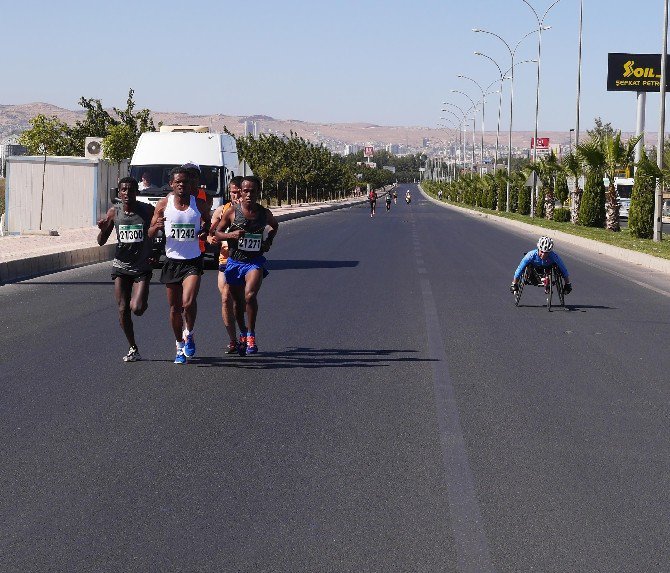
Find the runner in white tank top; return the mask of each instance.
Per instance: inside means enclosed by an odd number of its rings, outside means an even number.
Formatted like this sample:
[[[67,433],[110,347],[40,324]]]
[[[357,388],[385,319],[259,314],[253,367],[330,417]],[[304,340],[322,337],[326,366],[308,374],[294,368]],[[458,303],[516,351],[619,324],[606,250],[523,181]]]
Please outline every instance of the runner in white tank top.
[[[165,233],[166,241],[165,250],[167,258],[181,260],[198,258],[201,253],[198,240],[198,235],[200,231],[201,214],[197,207],[197,199],[191,194],[189,205],[184,211],[175,207],[175,196],[171,194],[167,198],[167,205],[164,212],[165,222]]]
[[[168,301],[170,308],[170,321],[175,337],[177,349],[175,364],[183,364],[190,358],[195,357],[195,345],[193,333],[197,312],[196,300],[203,271],[203,262],[198,240],[205,238],[211,221],[210,211],[205,201],[195,197],[196,187],[186,168],[179,167],[172,170],[170,174],[170,185],[172,192],[157,203],[148,236],[154,238],[159,231],[164,229],[166,238],[166,260],[161,273],[161,281],[166,285]]]

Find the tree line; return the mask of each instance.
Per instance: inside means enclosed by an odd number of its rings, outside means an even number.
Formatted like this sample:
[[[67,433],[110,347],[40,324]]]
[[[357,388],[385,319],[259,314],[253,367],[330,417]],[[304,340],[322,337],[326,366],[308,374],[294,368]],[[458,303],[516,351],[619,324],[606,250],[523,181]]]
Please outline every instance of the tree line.
[[[87,137],[103,137],[103,156],[117,163],[131,157],[141,133],[156,130],[150,110],[145,109],[135,112],[134,91],[130,88],[125,109],[113,108],[114,116],[104,109],[99,99],[81,97],[78,103],[86,112],[85,118],[71,126],[54,116],[48,117],[40,113],[30,120],[30,127],[19,136],[19,143],[25,147],[30,155],[84,156],[85,141]]]
[[[426,190],[449,201],[501,211],[507,211],[507,188],[509,184],[509,211],[527,215],[531,214],[532,188],[526,184],[533,173],[540,182],[534,208],[535,216],[584,226],[605,228],[613,232],[620,231],[619,203],[615,183],[615,176],[636,167],[628,221],[628,227],[632,236],[639,238],[652,238],[656,180],[668,178],[643,151],[639,163],[634,161],[635,147],[640,138],[632,137],[624,142],[620,133],[597,118],[595,129],[587,131],[588,139],[559,161],[553,153],[510,174],[503,168],[485,175],[465,174],[453,182],[425,181]],[[554,208],[557,199],[564,205],[568,202],[569,208]],[[670,152],[670,141],[665,144],[664,154]],[[568,178],[573,180],[572,188],[568,187]],[[582,177],[584,181],[583,189],[578,184]]]

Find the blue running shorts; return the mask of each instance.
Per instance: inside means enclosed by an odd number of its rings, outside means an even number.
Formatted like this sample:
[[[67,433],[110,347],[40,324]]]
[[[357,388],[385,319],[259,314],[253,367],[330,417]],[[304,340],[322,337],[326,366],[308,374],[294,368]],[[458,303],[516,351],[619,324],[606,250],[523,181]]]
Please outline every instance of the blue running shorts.
[[[227,284],[234,286],[240,286],[245,284],[245,277],[248,272],[254,270],[263,270],[263,279],[269,274],[264,265],[266,258],[262,256],[259,256],[245,262],[233,260],[229,258],[225,267],[224,273]]]

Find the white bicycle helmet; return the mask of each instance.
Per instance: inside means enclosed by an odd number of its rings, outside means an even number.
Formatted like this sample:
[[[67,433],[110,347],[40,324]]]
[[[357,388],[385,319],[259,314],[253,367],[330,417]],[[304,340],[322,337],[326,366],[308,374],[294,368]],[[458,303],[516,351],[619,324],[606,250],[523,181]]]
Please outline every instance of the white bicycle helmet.
[[[541,236],[538,241],[537,246],[538,249],[544,252],[549,252],[553,250],[553,241],[550,237],[546,236]]]

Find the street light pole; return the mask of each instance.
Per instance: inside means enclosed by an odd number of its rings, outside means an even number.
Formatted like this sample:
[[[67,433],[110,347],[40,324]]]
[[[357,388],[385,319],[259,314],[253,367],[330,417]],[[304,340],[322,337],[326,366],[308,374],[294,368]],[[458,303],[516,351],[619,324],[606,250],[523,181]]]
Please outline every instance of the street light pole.
[[[477,105],[468,94],[459,90],[453,90],[452,88],[451,93],[458,93],[465,96],[471,103],[473,112],[473,138],[472,161],[472,167],[473,173],[475,168],[475,138],[476,122],[475,124],[476,119],[475,115],[477,111]],[[483,155],[481,160],[483,164]]]
[[[475,52],[475,54],[486,58],[493,62],[497,69],[498,69],[500,81],[499,95],[498,116],[496,134],[496,139],[494,161],[494,175],[497,171],[497,167],[499,147],[499,140],[501,116],[501,112],[503,91],[503,84],[505,77],[500,67],[496,61],[491,57],[483,53],[479,52]]]
[[[665,102],[667,74],[666,64],[667,56],[668,16],[668,0],[664,0],[663,41],[663,46],[661,54],[660,102],[660,107],[657,150],[657,166],[662,171],[664,164],[665,115]],[[654,220],[654,229],[653,238],[654,242],[660,242],[662,239],[662,216],[663,186],[659,177],[656,182],[656,190]]]
[[[539,108],[540,69],[541,65],[541,45],[542,31],[550,29],[550,27],[544,27],[544,20],[548,13],[560,0],[555,0],[547,9],[541,18],[531,4],[526,0],[522,0],[531,10],[536,18],[538,26],[537,30],[538,34],[537,76],[536,87],[535,125],[534,132],[533,159],[533,163],[537,163],[537,148],[538,130]],[[531,204],[531,217],[535,217],[535,204],[537,200],[537,173],[533,170],[533,188]]]
[[[443,105],[449,105],[456,108],[462,115],[463,127],[463,131],[466,135],[467,125],[467,116],[461,107],[455,104],[448,102],[443,102]],[[465,168],[465,134],[464,136],[462,146],[463,164]],[[443,109],[442,111],[446,111],[455,115],[452,111]],[[473,161],[472,169],[474,169],[474,159]],[[474,150],[473,152],[473,158],[474,156]]]
[[[529,36],[535,33],[537,30],[532,30],[524,35],[516,44],[514,50],[499,34],[482,29],[474,28],[472,32],[479,33],[483,33],[491,35],[501,40],[508,50],[511,59],[510,107],[510,115],[508,137],[508,147],[507,170],[508,177],[507,181],[506,192],[507,211],[510,212],[510,184],[511,168],[512,146],[513,112],[514,90],[514,69],[515,65],[514,60],[516,52],[522,41]]]
[[[484,165],[484,135],[485,129],[484,125],[485,121],[485,100],[486,96],[490,95],[497,92],[486,92],[477,81],[470,77],[463,75],[458,75],[457,77],[469,80],[473,82],[479,89],[482,95],[482,112],[481,131],[480,152],[481,158],[480,175]],[[487,88],[487,90],[491,87],[491,83]]]

